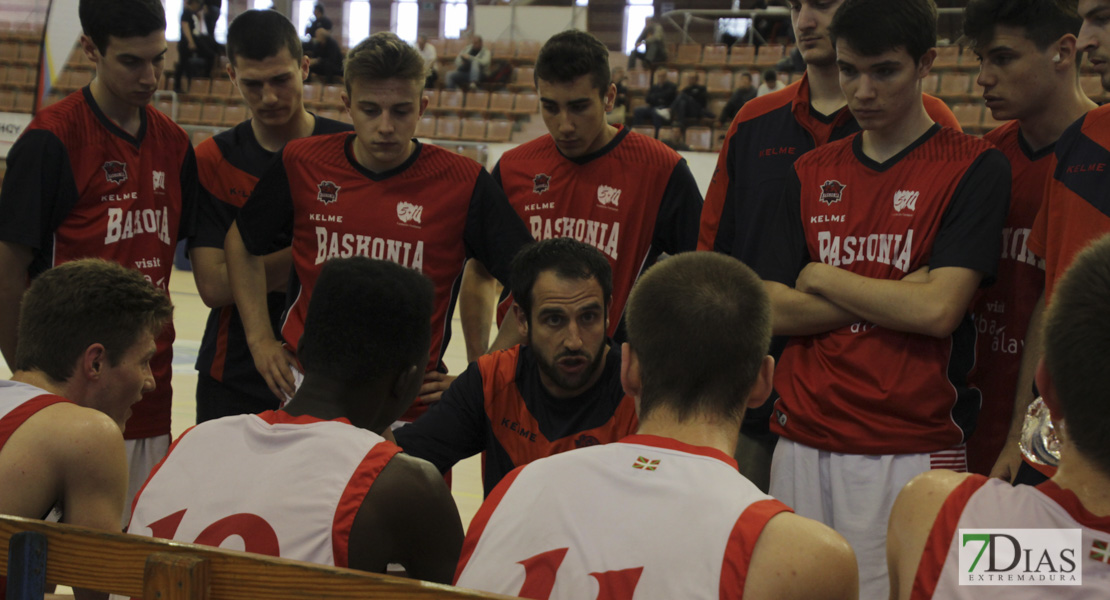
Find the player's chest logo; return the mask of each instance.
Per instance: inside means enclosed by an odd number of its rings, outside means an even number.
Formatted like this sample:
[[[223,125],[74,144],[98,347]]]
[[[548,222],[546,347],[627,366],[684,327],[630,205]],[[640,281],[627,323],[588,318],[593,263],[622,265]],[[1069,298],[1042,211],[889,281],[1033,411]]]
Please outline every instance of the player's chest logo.
[[[102,167],[105,173],[106,179],[109,183],[113,183],[119,185],[128,180],[126,163],[117,161],[106,161]]]
[[[165,188],[165,172],[156,170],[152,172],[152,183],[154,192],[164,192]]]
[[[826,180],[820,187],[820,194],[818,198],[820,202],[830,205],[840,202],[847,186],[835,180]]]
[[[598,203],[603,207],[614,209],[614,210],[618,208],[619,200],[622,190],[604,185],[599,185],[597,192]]]
[[[324,204],[327,205],[331,204],[337,201],[339,192],[342,187],[331,181],[323,181],[318,184],[318,192],[317,199]]]
[[[921,192],[917,191],[899,190],[894,195],[893,200],[894,214],[901,216],[912,216],[916,208],[916,203]]]
[[[418,226],[421,224],[423,206],[402,201],[397,204],[396,212],[401,225]]]
[[[550,186],[551,178],[549,175],[541,173],[534,176],[533,179],[533,193],[537,194],[541,194],[549,190]]]

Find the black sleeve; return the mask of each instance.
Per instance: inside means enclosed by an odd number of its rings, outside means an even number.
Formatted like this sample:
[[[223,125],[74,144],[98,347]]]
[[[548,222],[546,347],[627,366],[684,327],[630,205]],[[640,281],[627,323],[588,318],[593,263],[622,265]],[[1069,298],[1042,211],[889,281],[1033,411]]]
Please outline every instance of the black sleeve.
[[[505,286],[509,286],[510,262],[522,246],[533,241],[524,223],[509,203],[505,193],[483,167],[478,176],[470,203],[463,235],[467,257],[479,260],[493,276]]]
[[[195,233],[198,214],[198,205],[201,188],[199,184],[199,178],[194,150],[190,145],[187,150],[181,169],[180,179],[181,187],[181,220],[178,233],[178,241],[190,239]]]
[[[735,196],[736,180],[736,153],[740,131],[738,127],[731,138],[726,140],[727,148],[726,168],[727,184],[724,194],[724,198],[712,249],[717,252],[732,255],[736,228],[735,218],[736,202]]]
[[[7,157],[7,167],[0,193],[0,239],[39,250],[48,248],[51,235],[63,221],[77,201],[79,196],[66,147],[57,136],[46,130],[35,129],[26,132],[14,143]]]
[[[483,381],[478,365],[475,361],[452,383],[439,402],[430,407],[428,411],[413,422],[394,431],[397,442],[407,454],[429,461],[443,474],[459,461],[479,453],[484,449],[488,427],[485,413]]]
[[[226,236],[231,224],[237,219],[239,208],[217,198],[206,190],[203,186],[199,186],[199,193],[197,215],[196,230],[190,241],[189,248],[204,247],[223,249]]]
[[[1000,256],[1001,234],[1008,213],[1011,188],[1011,172],[1009,163],[1000,150],[992,149],[983,154],[968,168],[958,186],[945,212],[929,261],[930,268],[961,267],[975,270],[985,275],[982,285],[989,285],[993,280]]]
[[[283,151],[278,151],[255,186],[250,196],[239,212],[237,219],[237,226],[247,250],[253,255],[264,255],[274,251],[274,242],[293,230],[293,201],[287,175],[284,168]]]
[[[498,187],[502,189],[504,188],[501,177],[500,170],[500,160],[495,165],[491,173],[491,176]]]
[[[801,184],[796,171],[792,168],[781,199],[766,225],[766,251],[759,252],[755,264],[751,265],[761,279],[778,282],[793,288],[799,273],[810,260],[800,213]]]
[[[662,197],[653,235],[653,244],[657,249],[672,255],[682,252],[696,250],[703,199],[685,159],[681,159],[674,168]]]

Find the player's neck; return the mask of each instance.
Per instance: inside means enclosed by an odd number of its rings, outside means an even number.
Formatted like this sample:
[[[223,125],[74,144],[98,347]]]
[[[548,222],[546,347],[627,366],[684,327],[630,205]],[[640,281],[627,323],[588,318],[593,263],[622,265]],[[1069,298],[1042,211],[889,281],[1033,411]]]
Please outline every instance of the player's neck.
[[[717,449],[731,457],[735,454],[738,438],[739,422],[720,419],[712,419],[699,415],[680,421],[672,411],[664,406],[660,406],[639,423],[638,434],[670,438],[690,445]]]
[[[73,400],[71,387],[68,383],[55,381],[44,372],[36,370],[16,370],[10,380],[34,386],[52,394]]]
[[[615,138],[618,133],[618,129],[612,125],[606,124],[598,136],[583,155],[590,155],[600,150],[606,146]]]
[[[403,158],[397,161],[387,164],[382,163],[373,158],[364,148],[362,144],[356,139],[353,148],[355,157],[359,164],[364,168],[375,173],[382,173],[398,167],[408,161],[411,157],[417,145],[411,139],[407,141],[407,146],[406,151],[402,153]]]
[[[137,136],[142,123],[141,114],[142,109],[125,102],[116,96],[103,84],[99,78],[94,78],[89,86],[90,91],[97,106],[104,115],[118,127],[132,136]]]
[[[1057,472],[1051,479],[1061,488],[1073,492],[1086,509],[1097,516],[1110,516],[1110,477],[1084,456],[1069,442],[1065,441],[1061,453],[1061,459]]]
[[[275,152],[279,150],[289,141],[310,136],[315,128],[315,117],[303,108],[282,126],[268,126],[258,119],[251,119],[251,126],[256,139],[261,147],[270,152]]]
[[[808,83],[810,88],[810,104],[819,114],[830,115],[845,107],[846,103],[839,81],[839,71],[834,63],[826,66],[809,65],[806,70]]]
[[[307,372],[303,381],[292,399],[282,410],[293,416],[309,416],[323,420],[347,419],[352,425],[378,433],[389,425],[394,419],[390,418],[379,418],[378,413],[385,408],[388,392],[368,385],[346,383],[323,377],[316,377]]]
[[[878,163],[882,163],[897,155],[921,137],[935,124],[925,110],[923,105],[919,101],[904,118],[893,120],[890,126],[882,129],[866,130],[862,133],[862,145],[863,153],[869,158]]]
[[[1029,146],[1035,150],[1040,150],[1056,142],[1065,129],[1087,112],[1099,106],[1076,85],[1058,90],[1056,101],[1051,102],[1035,116],[1019,120],[1021,135]]]

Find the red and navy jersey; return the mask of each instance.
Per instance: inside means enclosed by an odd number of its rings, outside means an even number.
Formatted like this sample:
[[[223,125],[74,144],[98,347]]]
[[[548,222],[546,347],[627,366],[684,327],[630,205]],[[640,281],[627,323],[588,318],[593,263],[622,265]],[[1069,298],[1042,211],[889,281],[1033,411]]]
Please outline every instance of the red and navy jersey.
[[[492,173],[536,240],[570,237],[595,247],[607,256],[613,271],[613,291],[610,305],[608,334],[623,341],[621,324],[629,291],[643,270],[655,263],[660,253],[674,254],[695,249],[702,197],[684,158],[658,141],[622,128],[609,144],[592,154],[572,159],[561,154],[548,134],[505,153]]]
[[[733,120],[706,195],[700,219],[698,250],[713,250],[734,256],[752,266],[762,246],[763,225],[773,214],[794,162],[808,151],[860,131],[859,126],[846,106],[831,115],[820,114],[811,107],[808,75],[804,75],[800,80],[779,91],[746,102]],[[943,101],[925,93],[922,102],[930,117],[938,124],[960,131],[958,121]]]
[[[935,124],[928,132],[896,156],[880,165],[863,154],[861,134],[817,149],[797,160],[778,212],[768,226],[767,244],[756,266],[762,278],[793,287],[803,266],[817,260],[868,278],[898,280],[927,264],[930,268],[961,267],[983,273],[987,281],[994,277],[1009,194],[1010,172],[1004,156],[986,141]],[[771,430],[792,440],[822,450],[858,454],[894,454],[932,452],[958,445],[974,422],[980,400],[979,393],[965,381],[974,359],[975,329],[969,313],[951,335],[941,338],[892,330],[865,321],[818,335],[791,337],[776,371],[775,387],[781,397],[776,404]]]
[[[267,170],[240,211],[237,224],[247,250],[256,255],[269,254],[282,233],[291,230],[294,279],[289,287],[289,305],[280,328],[285,342],[295,349],[303,332],[308,303],[323,263],[335,257],[365,256],[394,262],[427,275],[434,285],[435,296],[429,369],[447,370],[440,360],[450,338],[451,318],[465,260],[476,257],[502,284],[508,283],[509,263],[521,246],[531,241],[530,235],[489,174],[474,161],[438,147],[418,143],[411,157],[396,168],[377,174],[359,165],[351,150],[354,134],[339,133],[290,141]]]
[[[33,251],[30,278],[51,267],[79,258],[100,257],[139,270],[156,286],[167,291],[177,241],[193,234],[197,168],[188,135],[167,117],[150,106],[141,111],[141,127],[134,138],[110,121],[98,107],[87,87],[40,111],[11,150],[0,200],[0,239],[30,247]],[[171,322],[157,340],[158,351],[151,364],[157,387],[134,406],[124,434],[129,440],[170,434],[170,416],[173,327]]]
[[[485,493],[489,494],[505,475],[517,467],[541,458],[577,448],[613,442],[635,432],[638,426],[633,398],[624,395],[620,380],[620,353],[616,346],[610,347],[601,376],[595,384],[576,398],[554,398],[541,384],[537,360],[528,346],[519,346],[482,356],[455,380],[439,402],[412,423],[394,431],[397,441],[407,454],[429,461],[444,473],[461,460],[484,451],[483,481]]]
[[[199,197],[196,233],[190,241],[190,248],[205,247],[223,249],[226,234],[260,177],[276,154],[263,148],[256,139],[250,119],[201,143],[196,150],[201,192]],[[231,389],[277,405],[277,401],[256,368],[248,346],[239,313],[233,304],[214,309],[210,313],[198,353],[196,368]],[[280,335],[280,320],[286,305],[286,293],[278,291],[267,294],[270,317],[275,337]],[[351,131],[352,125],[316,116],[312,136]],[[291,231],[273,241],[273,251],[289,246]]]
[[[1051,173],[1053,145],[1034,152],[1023,138],[1017,121],[1012,121],[983,136],[1005,154],[1011,164],[1012,178],[1010,207],[1003,233],[1000,259],[995,284],[983,290],[972,306],[978,337],[975,367],[968,380],[982,392],[983,402],[976,430],[967,442],[969,471],[987,475],[1001,450],[1008,433],[1024,341],[1031,313],[1044,287],[1044,260],[1039,258],[1028,248],[1027,243],[1033,223],[1042,201],[1045,184]]]
[[[1089,112],[1066,130],[1057,141],[1052,176],[1045,187],[1045,198],[1034,224],[1028,243],[1033,252],[1045,259],[1046,279],[1045,288],[1046,302],[1050,303],[1055,284],[1075,257],[1085,246],[1110,230],[1110,150],[1110,106],[1103,106]]]

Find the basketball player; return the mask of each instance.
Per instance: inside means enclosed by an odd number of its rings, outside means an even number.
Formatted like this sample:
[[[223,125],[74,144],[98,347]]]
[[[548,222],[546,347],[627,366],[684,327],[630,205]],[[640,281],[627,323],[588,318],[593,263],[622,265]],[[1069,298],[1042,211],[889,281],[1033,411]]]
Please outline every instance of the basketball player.
[[[608,334],[622,342],[624,305],[635,279],[663,253],[672,254],[695,249],[702,197],[684,158],[661,142],[606,123],[606,113],[612,109],[618,91],[611,81],[608,50],[593,34],[569,29],[550,38],[541,49],[535,65],[535,81],[541,104],[541,113],[549,134],[506,152],[492,172],[536,240],[566,236],[593,246],[605,254],[613,268],[613,295],[608,314]],[[474,267],[466,278],[480,281],[482,273]],[[501,335],[495,348],[504,348]]]
[[[698,250],[712,250],[733,255],[749,265],[755,265],[763,244],[763,225],[774,212],[794,163],[805,152],[860,131],[859,124],[847,107],[847,101],[840,87],[835,48],[830,41],[828,27],[842,0],[791,0],[791,20],[798,48],[806,62],[806,71],[802,78],[784,89],[748,102],[733,121],[720,154],[701,215]],[[771,454],[777,438],[768,432],[772,401],[749,413],[743,427],[737,459],[744,474],[764,490],[768,489]],[[944,102],[926,94],[922,102],[933,121],[958,130],[958,122]],[[771,354],[777,361],[786,342],[785,338],[774,337]]]
[[[1055,282],[1077,253],[1091,241],[1110,230],[1110,194],[1103,178],[1110,153],[1110,108],[1100,107],[1082,116],[1061,135],[1056,146],[1044,197],[1028,240],[1028,248],[1045,261],[1044,305],[1050,305]],[[1043,351],[1037,339],[1029,340],[1022,361],[1019,382],[1008,439],[991,475],[1022,482],[1034,482],[1045,478],[1031,471],[1032,466],[1023,460],[1017,444],[1027,408],[1033,398],[1028,392],[1037,361]],[[1101,77],[1102,87],[1110,91],[1110,0],[1080,0],[1078,10],[1083,20],[1077,42],[1079,52],[1084,53]],[[1039,303],[1031,316],[1028,332],[1039,332],[1043,321],[1043,309]]]
[[[436,400],[450,383],[441,356],[447,344],[458,279],[467,258],[477,258],[502,281],[507,280],[509,260],[531,237],[487,172],[475,162],[438,147],[421,144],[411,136],[429,100],[423,96],[424,63],[418,51],[389,32],[368,37],[347,54],[344,101],[354,121],[355,135],[342,133],[290,141],[257,184],[229,232],[226,245],[230,282],[256,366],[275,396],[294,392],[293,356],[274,336],[268,317],[264,255],[271,253],[283,233],[292,230],[292,256],[295,274],[288,296],[293,300],[280,332],[288,348],[296,348],[303,328],[304,314],[322,263],[333,258],[361,255],[390,260],[428,275],[435,285],[436,309],[433,314],[433,337],[422,401]]]
[[[552,454],[581,447],[616,441],[636,431],[635,402],[622,391],[619,376],[620,352],[606,336],[608,307],[613,292],[610,263],[598,249],[569,238],[554,238],[525,247],[512,262],[513,319],[526,343],[481,356],[452,384],[439,403],[413,423],[395,430],[398,444],[409,454],[430,461],[445,474],[456,462],[483,451],[483,480],[486,495],[513,468]]]
[[[0,202],[0,348],[10,365],[16,346],[16,311],[27,280],[58,264],[84,257],[101,257],[138,270],[155,286],[167,291],[176,244],[193,232],[196,188],[196,163],[187,134],[169,118],[148,105],[163,71],[166,50],[164,9],[158,0],[81,0],[78,11],[84,33],[79,40],[83,53],[95,65],[96,75],[89,85],[39,112],[10,151]],[[132,495],[169,446],[170,432],[173,324],[158,336],[158,352],[151,364],[157,385],[134,409],[126,430]]]
[[[197,422],[232,414],[256,413],[277,408],[279,403],[255,368],[228,281],[224,243],[226,233],[271,159],[289,140],[352,130],[350,125],[310,114],[303,105],[303,88],[309,65],[294,27],[282,14],[268,10],[249,10],[236,17],[227,30],[228,73],[251,112],[252,118],[199,144],[196,151],[201,187],[196,235],[190,241],[193,272],[201,298],[212,308],[198,355]],[[268,313],[272,334],[280,333],[280,319],[286,305],[285,290],[291,265],[289,246],[277,242],[263,259],[266,273]]]
[[[964,32],[971,50],[981,59],[978,83],[995,120],[1010,121],[984,137],[1005,153],[1012,167],[1012,190],[996,283],[979,295],[973,308],[978,332],[975,369],[970,381],[983,392],[983,404],[975,431],[968,441],[969,470],[987,476],[1003,448],[1009,430],[1015,392],[1021,388],[1023,397],[1031,393],[1031,382],[1017,383],[1022,352],[1029,333],[1034,341],[1039,333],[1025,331],[1044,286],[1044,262],[1029,250],[1026,244],[1050,174],[1054,143],[1070,124],[1097,105],[1088,98],[1079,85],[1076,37],[1081,22],[1072,5],[1060,0],[972,0],[965,11]]]
[[[1037,486],[1011,486],[1005,482],[976,475],[934,471],[918,476],[901,492],[894,506],[888,536],[892,598],[976,598],[1032,599],[1047,596],[1060,599],[1105,597],[1110,585],[1110,455],[1105,435],[1110,426],[1110,399],[1105,360],[1110,350],[1110,325],[1105,317],[1110,309],[1110,237],[1103,237],[1078,255],[1059,282],[1047,313],[1044,337],[1044,356],[1037,368],[1036,385],[1050,409],[1063,441],[1058,469],[1052,479]],[[956,531],[963,529],[1080,529],[1080,547],[1072,549],[1070,566],[1054,553],[1047,560],[1056,564],[1050,568],[1038,549],[1032,567],[1044,575],[1082,574],[1082,585],[1064,585],[1050,588],[1029,585],[965,586],[959,583],[966,575],[959,566],[960,542]]]
[[[737,472],[732,456],[745,406],[765,401],[770,391],[774,363],[766,354],[771,326],[768,300],[755,274],[735,259],[712,253],[683,253],[650,268],[635,286],[628,304],[628,337],[622,353],[621,380],[639,407],[639,432],[613,444],[581,449],[538,460],[511,472],[487,499],[473,519],[455,579],[459,586],[530,598],[715,598],[836,599],[858,597],[855,561],[846,541],[826,526],[793,514],[787,506],[763,493]]]
[[[933,123],[922,103],[921,85],[935,58],[936,10],[931,0],[845,0],[830,26],[844,93],[862,132],[812,151],[797,160],[777,212],[767,223],[766,248],[760,252],[758,266],[771,298],[775,334],[792,336],[784,351],[774,386],[779,393],[770,427],[780,436],[771,465],[771,493],[803,515],[828,523],[849,540],[859,559],[861,598],[886,597],[885,526],[895,494],[915,475],[938,466],[967,469],[963,442],[981,398],[965,381],[974,357],[974,325],[967,310],[981,282],[994,276],[1009,197],[1010,171],[1004,156],[985,141]]]
[[[39,275],[23,296],[19,327],[21,336],[11,366],[14,372],[11,381],[0,382],[0,510],[0,514],[55,521],[118,532],[128,486],[128,469],[122,432],[133,405],[156,386],[150,363],[156,352],[155,340],[173,312],[167,295],[149,284],[141,273],[104,260],[82,259],[69,262]],[[106,598],[105,594],[75,590],[76,598]],[[4,578],[0,577],[0,593],[4,592]]]
[[[252,415],[235,415],[199,424],[181,436],[138,495],[129,533],[250,551],[303,561],[380,572],[391,562],[402,564],[413,577],[439,582],[449,582],[463,536],[459,515],[443,478],[426,462],[401,454],[399,448],[381,437],[395,419],[411,405],[422,383],[428,351],[433,307],[432,284],[420,274],[390,262],[356,257],[330,261],[322,268],[306,319],[298,355],[305,370],[305,380],[290,403],[281,410]]]

